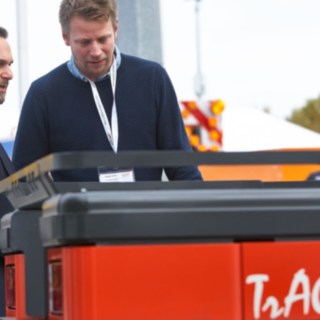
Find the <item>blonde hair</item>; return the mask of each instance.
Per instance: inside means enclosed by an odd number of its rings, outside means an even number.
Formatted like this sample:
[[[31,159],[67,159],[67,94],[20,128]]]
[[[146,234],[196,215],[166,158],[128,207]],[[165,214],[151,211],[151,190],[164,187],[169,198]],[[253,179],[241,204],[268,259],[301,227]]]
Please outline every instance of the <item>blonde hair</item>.
[[[114,28],[116,28],[117,18],[117,5],[116,0],[62,0],[60,6],[59,15],[59,19],[62,30],[66,33],[69,33],[69,27],[70,21],[73,17],[77,16],[90,21],[94,20],[109,21],[111,19]]]

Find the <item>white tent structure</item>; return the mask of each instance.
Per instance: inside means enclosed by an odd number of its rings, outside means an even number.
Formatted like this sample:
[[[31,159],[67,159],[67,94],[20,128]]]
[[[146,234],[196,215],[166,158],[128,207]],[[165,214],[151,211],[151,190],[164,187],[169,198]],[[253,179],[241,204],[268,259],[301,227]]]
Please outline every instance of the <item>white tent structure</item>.
[[[304,128],[256,109],[250,108],[234,108],[226,108],[222,115],[223,147],[223,151],[251,151],[296,148],[320,148],[320,134]]]

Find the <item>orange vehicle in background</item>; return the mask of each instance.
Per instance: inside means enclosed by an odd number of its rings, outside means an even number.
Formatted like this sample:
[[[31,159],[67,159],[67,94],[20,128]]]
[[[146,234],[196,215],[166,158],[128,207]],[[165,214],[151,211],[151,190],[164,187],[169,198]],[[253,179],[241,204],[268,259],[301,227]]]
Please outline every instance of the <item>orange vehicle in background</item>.
[[[200,166],[200,169],[205,180],[256,180],[269,182],[270,181],[300,181],[307,180],[310,174],[314,172],[320,171],[320,165],[312,164],[292,164],[288,165],[280,164],[274,165],[230,165],[208,166]],[[303,151],[302,149],[283,149],[283,151]],[[308,150],[320,150],[318,149],[304,149],[304,151]],[[269,150],[273,152],[278,150]]]

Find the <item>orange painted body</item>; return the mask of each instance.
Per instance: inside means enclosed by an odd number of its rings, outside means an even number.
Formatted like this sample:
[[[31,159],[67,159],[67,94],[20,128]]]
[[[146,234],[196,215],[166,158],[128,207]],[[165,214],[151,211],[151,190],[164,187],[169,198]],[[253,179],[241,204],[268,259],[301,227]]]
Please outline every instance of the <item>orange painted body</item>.
[[[280,320],[287,319],[312,320],[320,319],[320,242],[304,241],[299,242],[284,242],[246,243],[242,244],[244,310],[244,320],[255,320],[253,319],[266,320],[275,319]]]
[[[49,292],[49,320],[80,320],[85,319],[98,320],[155,319],[182,320],[197,319],[242,320],[297,319],[301,320],[320,319],[320,257],[317,253],[320,249],[320,241],[288,241],[284,242],[249,242],[237,243],[120,245],[72,247],[48,249],[48,262],[51,278]],[[25,311],[24,264],[24,254],[5,256],[6,271],[14,266],[15,287],[6,281],[6,292],[15,289],[14,300],[6,301],[8,317],[27,319],[39,319],[27,316]]]
[[[200,319],[241,320],[240,244],[170,244],[166,245],[143,245],[68,247],[60,249],[60,260],[62,264],[63,314],[59,315],[50,311],[49,320],[63,319],[68,320],[98,320],[103,319],[122,320],[126,319],[135,320],[151,319],[156,320],[189,320]],[[49,263],[59,259],[59,250],[49,249]]]
[[[5,275],[6,309],[6,316],[18,318],[23,319],[37,319],[32,317],[28,317],[26,311],[25,285],[25,259],[23,254],[17,254],[5,256]]]

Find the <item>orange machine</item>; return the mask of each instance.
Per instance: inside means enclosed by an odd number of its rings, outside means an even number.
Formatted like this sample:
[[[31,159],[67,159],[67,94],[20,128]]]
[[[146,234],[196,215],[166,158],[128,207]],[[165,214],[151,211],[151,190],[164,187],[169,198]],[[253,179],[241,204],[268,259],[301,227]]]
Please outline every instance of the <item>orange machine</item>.
[[[217,319],[221,320],[286,319],[319,319],[319,285],[320,273],[315,253],[320,251],[319,213],[320,205],[319,188],[289,189],[273,187],[260,189],[198,190],[119,191],[78,193],[72,193],[58,196],[45,202],[43,216],[39,219],[43,243],[48,252],[49,285],[49,320],[151,319]]]
[[[320,248],[320,189],[318,183],[268,183],[253,181],[194,182],[106,184],[57,184],[46,175],[37,175],[42,166],[47,170],[61,169],[65,157],[67,169],[77,165],[104,163],[128,165],[128,155],[97,154],[80,158],[76,153],[42,159],[31,169],[22,171],[33,179],[20,187],[10,181],[11,190],[6,193],[11,200],[16,201],[16,211],[2,218],[0,234],[1,250],[6,260],[7,315],[16,318],[61,320],[102,319],[193,319],[245,320],[256,319],[320,319],[319,295],[320,281],[317,253]],[[189,166],[195,161],[227,165],[257,165],[281,163],[295,165],[306,161],[307,165],[318,163],[319,153],[266,153],[220,154],[209,155],[185,154]],[[176,153],[164,153],[162,160],[158,154],[152,160],[156,166],[160,160],[169,166],[174,165],[166,160],[181,160],[181,155]],[[141,159],[134,153],[135,162]]]

